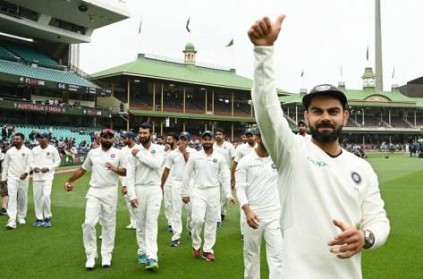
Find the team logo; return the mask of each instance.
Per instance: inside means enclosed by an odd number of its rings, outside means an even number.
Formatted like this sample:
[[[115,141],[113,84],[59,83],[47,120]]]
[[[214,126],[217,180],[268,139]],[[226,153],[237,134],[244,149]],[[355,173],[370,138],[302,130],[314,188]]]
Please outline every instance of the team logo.
[[[47,152],[46,155],[49,156],[51,155],[50,152]]]
[[[271,166],[273,168],[271,169],[276,169],[276,166],[273,162]]]
[[[360,184],[362,180],[361,176],[356,172],[352,172],[351,177],[356,184]]]
[[[116,157],[116,155],[115,154],[111,154],[110,156],[112,159]]]
[[[156,150],[151,150],[151,154],[154,155],[156,152]]]
[[[215,158],[213,158],[213,162],[216,163],[217,163],[217,159]]]
[[[23,158],[26,154],[24,153],[22,153]]]
[[[314,89],[317,91],[326,91],[330,89],[332,87],[328,85],[321,85],[319,86],[318,86]]]

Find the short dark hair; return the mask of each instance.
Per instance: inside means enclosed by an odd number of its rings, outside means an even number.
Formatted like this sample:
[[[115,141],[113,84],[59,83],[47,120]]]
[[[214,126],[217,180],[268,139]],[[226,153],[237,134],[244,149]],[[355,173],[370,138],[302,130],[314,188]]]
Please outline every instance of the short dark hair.
[[[178,139],[179,141],[179,136],[174,132],[170,132],[166,135],[172,137],[173,137],[173,139],[177,141]]]
[[[215,129],[214,133],[220,132],[221,133],[225,135],[225,132],[223,128],[219,127]]]
[[[297,124],[297,126],[300,126],[300,124],[304,124],[302,125],[307,126],[306,122],[304,121],[306,120],[299,120]]]
[[[152,125],[150,123],[146,122],[145,122],[141,124],[140,127],[140,128],[144,129],[148,129],[151,134],[152,132]]]
[[[15,133],[14,136],[19,136],[23,141],[25,138],[25,137],[23,133],[17,132],[19,133]]]

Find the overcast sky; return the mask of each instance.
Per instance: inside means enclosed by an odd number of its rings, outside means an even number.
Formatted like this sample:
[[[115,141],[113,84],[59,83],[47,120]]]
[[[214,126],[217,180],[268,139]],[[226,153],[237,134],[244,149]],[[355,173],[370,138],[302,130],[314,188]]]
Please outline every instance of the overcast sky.
[[[277,87],[292,92],[298,92],[301,87],[309,89],[320,83],[331,83],[336,85],[342,79],[348,89],[362,89],[362,75],[366,66],[374,66],[375,51],[374,44],[374,0],[180,0],[176,1],[164,0],[145,1],[135,0],[125,0],[131,14],[130,19],[96,30],[93,34],[91,43],[81,45],[80,68],[90,74],[135,60],[139,52],[153,54],[180,59],[184,59],[182,51],[188,42],[192,42],[198,52],[196,58],[196,62],[219,65],[236,69],[237,73],[248,78],[252,78],[252,46],[247,37],[247,31],[255,20],[267,15],[274,20],[278,14],[285,13],[287,17],[283,25],[282,33],[275,47],[277,54]],[[407,81],[423,76],[423,31],[422,0],[381,0],[384,89],[389,90],[393,82],[403,86]],[[188,18],[190,18],[190,33],[184,28]],[[234,44],[231,48],[225,46],[234,38]],[[366,60],[366,51],[369,47],[369,61]],[[142,21],[141,33],[137,32]],[[392,79],[394,67],[395,73]]]

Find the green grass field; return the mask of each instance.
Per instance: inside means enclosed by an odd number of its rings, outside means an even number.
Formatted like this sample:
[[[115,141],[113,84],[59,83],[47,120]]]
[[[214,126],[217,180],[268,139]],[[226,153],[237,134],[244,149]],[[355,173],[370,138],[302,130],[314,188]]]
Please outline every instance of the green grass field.
[[[84,270],[85,258],[83,250],[81,225],[84,218],[85,194],[87,190],[88,174],[75,183],[76,191],[68,193],[63,190],[63,183],[71,174],[56,175],[52,197],[53,227],[49,229],[31,227],[34,218],[32,199],[32,187],[30,186],[27,224],[11,231],[4,229],[8,217],[0,215],[0,250],[1,254],[0,267],[1,278],[186,278],[243,278],[242,243],[239,237],[238,220],[239,208],[229,207],[227,219],[222,227],[218,229],[218,237],[215,249],[216,261],[209,263],[192,257],[190,240],[185,231],[180,246],[176,248],[169,247],[170,236],[164,216],[160,214],[159,227],[159,270],[156,274],[144,271],[143,266],[136,263],[137,252],[134,231],[124,228],[128,223],[128,215],[122,199],[119,200],[116,240],[112,268],[102,270],[99,259],[96,268],[90,272]],[[364,278],[423,278],[423,236],[423,221],[420,214],[423,210],[423,160],[396,153],[387,160],[384,155],[370,155],[368,160],[374,167],[379,176],[382,194],[385,201],[392,228],[390,237],[387,244],[379,250],[364,252],[363,263]],[[267,278],[267,268],[262,254],[262,278]]]

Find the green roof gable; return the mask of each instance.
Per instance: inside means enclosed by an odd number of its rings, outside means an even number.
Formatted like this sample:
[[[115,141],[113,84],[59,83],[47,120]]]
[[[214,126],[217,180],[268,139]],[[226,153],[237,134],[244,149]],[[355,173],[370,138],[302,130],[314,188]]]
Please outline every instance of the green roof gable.
[[[98,72],[92,75],[93,79],[99,79],[107,77],[122,75],[130,75],[155,79],[170,80],[180,82],[211,86],[244,90],[251,90],[252,80],[238,75],[232,70],[218,69],[196,65],[188,64],[145,57],[145,54],[140,54],[136,61],[125,64]]]

